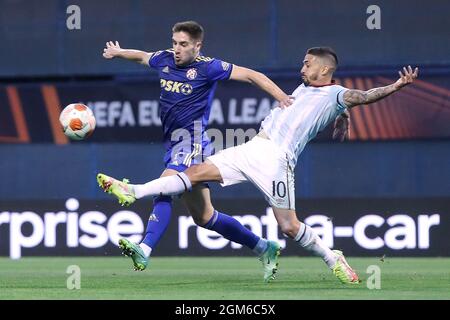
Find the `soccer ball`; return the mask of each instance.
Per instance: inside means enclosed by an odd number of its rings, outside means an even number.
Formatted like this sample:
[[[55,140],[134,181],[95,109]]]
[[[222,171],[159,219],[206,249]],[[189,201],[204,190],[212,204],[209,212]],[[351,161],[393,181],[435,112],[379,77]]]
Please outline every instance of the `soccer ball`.
[[[88,137],[92,134],[94,130],[96,125],[96,121],[93,113],[91,109],[85,105],[80,103],[73,103],[75,104],[70,104],[64,108],[60,115],[59,120],[63,130],[64,134],[68,137],[73,140],[83,140]]]

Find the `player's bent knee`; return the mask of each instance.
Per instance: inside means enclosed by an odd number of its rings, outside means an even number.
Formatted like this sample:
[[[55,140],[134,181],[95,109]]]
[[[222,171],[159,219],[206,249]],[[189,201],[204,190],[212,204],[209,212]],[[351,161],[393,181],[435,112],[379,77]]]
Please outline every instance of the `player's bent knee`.
[[[298,227],[295,226],[297,225],[294,225],[288,222],[285,222],[280,224],[280,228],[282,232],[291,238],[294,238],[298,231]]]
[[[192,184],[196,184],[202,182],[202,178],[204,174],[203,172],[204,170],[202,167],[203,164],[198,164],[200,165],[194,165],[190,167],[186,170],[184,172],[188,177]]]
[[[221,177],[219,172],[217,168],[210,163],[206,162],[201,164],[192,166],[187,169],[185,173],[189,178],[192,184],[197,184],[202,182],[215,181],[221,181]]]

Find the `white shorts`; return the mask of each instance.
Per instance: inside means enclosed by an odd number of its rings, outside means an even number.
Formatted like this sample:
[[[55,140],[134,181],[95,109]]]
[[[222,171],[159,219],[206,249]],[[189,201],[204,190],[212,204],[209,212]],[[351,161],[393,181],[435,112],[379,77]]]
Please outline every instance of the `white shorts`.
[[[223,181],[221,186],[227,186],[248,181],[253,183],[264,195],[271,206],[278,208],[295,210],[295,197],[294,174],[293,168],[289,164],[287,155],[281,151],[275,143],[270,140],[256,136],[251,140],[244,144],[223,150],[216,154],[207,158],[219,169]]]

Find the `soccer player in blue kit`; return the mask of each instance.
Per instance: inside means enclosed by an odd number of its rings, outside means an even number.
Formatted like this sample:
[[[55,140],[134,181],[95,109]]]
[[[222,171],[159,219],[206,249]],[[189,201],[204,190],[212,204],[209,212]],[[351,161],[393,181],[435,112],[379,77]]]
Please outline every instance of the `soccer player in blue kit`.
[[[230,79],[250,83],[262,89],[279,102],[279,108],[288,107],[292,102],[290,97],[262,73],[213,58],[202,56],[201,51],[204,31],[202,27],[194,21],[178,22],[172,27],[172,49],[150,52],[121,48],[118,42],[107,42],[103,55],[107,60],[117,57],[147,65],[157,70],[159,75],[161,88],[160,103],[160,115],[163,129],[166,152],[164,159],[166,168],[160,177],[174,175],[207,157],[210,149],[210,141],[205,132],[215,89],[218,81]],[[181,197],[197,225],[217,232],[227,239],[248,247],[260,258],[264,268],[264,280],[267,282],[273,279],[278,266],[279,244],[257,236],[231,216],[216,211],[211,202],[209,188],[204,184],[199,184]],[[119,244],[124,254],[132,258],[135,270],[143,270],[147,267],[150,255],[168,226],[172,209],[172,198],[168,196],[156,196],[154,200],[153,212],[150,216],[144,238],[138,246],[126,239],[120,239]],[[182,129],[189,133],[190,139],[173,138]],[[130,205],[135,199],[126,198],[118,200],[124,205]],[[104,187],[108,187],[109,181],[98,181]],[[135,195],[138,199],[141,191],[136,187]],[[115,193],[114,188],[109,188],[109,192]]]

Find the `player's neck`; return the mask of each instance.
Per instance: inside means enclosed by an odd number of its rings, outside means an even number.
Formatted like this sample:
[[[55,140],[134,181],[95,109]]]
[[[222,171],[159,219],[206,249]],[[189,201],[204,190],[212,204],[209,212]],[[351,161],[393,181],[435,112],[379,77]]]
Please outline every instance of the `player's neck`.
[[[178,65],[178,67],[186,67],[193,63],[194,62],[196,58],[193,58],[193,59],[183,64]]]
[[[334,80],[331,79],[333,78],[325,78],[323,79],[314,81],[313,83],[309,83],[309,86],[314,87],[321,87],[325,86],[334,85]]]

